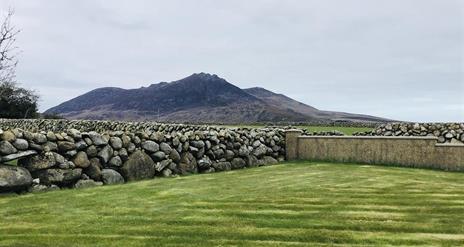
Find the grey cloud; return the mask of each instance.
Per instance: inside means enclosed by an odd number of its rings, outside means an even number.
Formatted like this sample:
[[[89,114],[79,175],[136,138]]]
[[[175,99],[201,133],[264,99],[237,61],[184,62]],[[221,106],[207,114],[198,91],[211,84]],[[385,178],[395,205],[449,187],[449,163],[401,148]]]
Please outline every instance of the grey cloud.
[[[218,74],[240,87],[261,86],[290,96],[321,109],[362,113],[413,121],[464,121],[464,10],[464,2],[450,0],[436,1],[432,0],[380,1],[358,0],[325,1],[321,0],[305,1],[296,0],[220,1],[207,0],[191,1],[106,1],[36,0],[24,1],[0,0],[0,10],[5,10],[10,6],[17,10],[13,22],[23,30],[17,42],[23,51],[18,71],[18,79],[26,86],[37,89],[42,94],[41,111],[96,87],[113,86],[133,88],[161,81],[176,80],[195,72],[203,71]]]

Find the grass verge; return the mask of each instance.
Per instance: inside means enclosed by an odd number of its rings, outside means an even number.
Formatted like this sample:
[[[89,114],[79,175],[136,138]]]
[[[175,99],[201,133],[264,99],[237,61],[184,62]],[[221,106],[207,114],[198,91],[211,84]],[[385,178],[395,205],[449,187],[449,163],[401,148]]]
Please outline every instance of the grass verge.
[[[77,190],[66,190],[36,194],[0,197],[0,245],[25,246],[141,246],[176,245],[205,246],[230,245],[249,246],[322,246],[345,245],[353,246],[374,245],[435,245],[464,246],[464,174],[405,168],[311,162],[296,162],[279,165],[212,174],[197,175],[167,179],[157,179],[121,185]]]

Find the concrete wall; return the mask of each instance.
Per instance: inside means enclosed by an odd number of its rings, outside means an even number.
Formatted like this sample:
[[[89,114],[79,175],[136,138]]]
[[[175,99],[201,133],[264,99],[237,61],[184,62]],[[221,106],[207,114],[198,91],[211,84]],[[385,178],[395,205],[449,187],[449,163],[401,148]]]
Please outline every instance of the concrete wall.
[[[387,164],[410,167],[431,168],[453,171],[464,171],[464,145],[437,144],[437,137],[397,137],[375,136],[297,136],[294,130],[287,138],[287,157],[289,160],[294,159],[351,162],[373,164]]]

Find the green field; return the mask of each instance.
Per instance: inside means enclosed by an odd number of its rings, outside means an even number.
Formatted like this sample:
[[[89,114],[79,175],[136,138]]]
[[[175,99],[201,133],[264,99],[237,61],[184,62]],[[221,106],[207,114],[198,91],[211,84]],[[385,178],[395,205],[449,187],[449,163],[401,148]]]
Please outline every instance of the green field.
[[[302,126],[294,126],[295,128],[306,129],[307,129],[312,132],[329,131],[337,130],[345,134],[346,135],[351,135],[355,132],[361,132],[370,131],[374,128],[358,127],[348,127],[328,126],[316,126],[304,125]],[[227,125],[227,127],[238,127],[257,128],[261,128],[266,126],[263,125]]]
[[[69,190],[17,196],[11,195],[0,197],[0,246],[148,246],[171,245],[215,246],[221,245],[256,246],[302,246],[367,245],[382,246],[391,245],[464,246],[464,174],[420,169],[322,163],[301,162],[212,174],[196,175],[175,178],[157,179],[121,185],[78,190]]]
[[[355,132],[361,132],[370,131],[374,128],[356,127],[343,127],[323,126],[297,126],[298,128],[307,129],[312,132],[329,131],[337,130],[345,134],[346,135],[351,135]]]

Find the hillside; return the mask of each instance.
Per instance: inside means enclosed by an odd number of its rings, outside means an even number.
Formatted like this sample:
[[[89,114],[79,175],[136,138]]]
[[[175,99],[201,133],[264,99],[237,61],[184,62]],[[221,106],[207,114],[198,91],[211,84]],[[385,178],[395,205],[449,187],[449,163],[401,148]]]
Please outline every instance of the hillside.
[[[244,91],[262,100],[271,106],[278,107],[294,111],[304,115],[311,116],[317,119],[337,121],[357,121],[361,122],[365,121],[370,122],[385,122],[387,119],[366,115],[332,111],[323,111],[290,98],[282,94],[278,94],[260,87],[254,87],[252,88],[244,89]]]
[[[108,87],[96,89],[49,109],[44,113],[51,114],[58,114],[69,119],[99,119],[122,120],[149,120],[183,122],[209,122],[232,123],[271,122],[291,122],[343,120],[354,121],[385,121],[385,119],[363,115],[323,111],[299,102],[281,94],[277,94],[262,88],[241,89],[217,76],[205,73],[198,73],[177,81],[169,82],[163,82],[136,89],[127,89]]]

